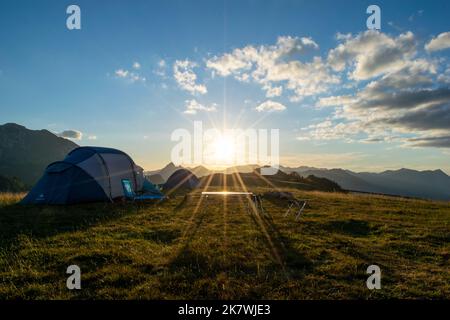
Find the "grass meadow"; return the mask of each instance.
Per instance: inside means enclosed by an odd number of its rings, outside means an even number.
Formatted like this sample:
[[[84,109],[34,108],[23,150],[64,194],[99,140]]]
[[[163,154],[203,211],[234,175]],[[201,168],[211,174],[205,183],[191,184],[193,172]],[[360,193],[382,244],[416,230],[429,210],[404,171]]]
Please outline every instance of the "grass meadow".
[[[264,201],[265,215],[248,212],[245,199],[229,199],[218,197],[199,204],[195,197],[184,198],[180,193],[161,203],[88,204],[73,206],[23,206],[16,204],[24,194],[0,194],[0,299],[316,299],[450,299],[450,203],[371,195],[313,192],[290,190],[299,198],[310,199],[301,219],[296,222],[293,216],[284,217],[286,203]],[[373,264],[379,265],[382,273],[381,290],[368,290],[366,286],[366,268]],[[74,263],[81,268],[81,290],[67,290],[66,285],[66,268]],[[267,190],[260,188],[251,191],[262,192]]]

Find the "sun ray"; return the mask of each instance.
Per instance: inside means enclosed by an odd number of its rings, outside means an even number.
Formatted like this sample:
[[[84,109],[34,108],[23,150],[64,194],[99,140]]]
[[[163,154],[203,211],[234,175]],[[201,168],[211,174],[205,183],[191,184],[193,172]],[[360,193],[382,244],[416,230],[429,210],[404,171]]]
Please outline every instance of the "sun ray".
[[[207,178],[207,180],[202,190],[202,192],[207,191],[208,188],[212,180],[213,176],[211,173]],[[203,198],[204,197],[200,196],[195,208],[194,210],[196,213],[199,209],[203,200]]]
[[[268,184],[273,188],[277,190],[276,191],[280,192],[283,191],[268,179],[262,175],[257,171],[255,170],[254,172],[256,176]]]
[[[246,195],[247,199],[250,203],[252,210],[254,214],[253,215],[261,231],[265,237],[268,243],[273,256],[278,264],[282,267],[284,273],[286,274],[286,272],[283,261],[282,262],[281,256],[278,251],[274,244],[274,243],[270,235],[265,227],[256,207],[251,198],[250,195]],[[248,192],[248,190],[239,174],[238,173],[237,177],[241,186],[245,192]]]

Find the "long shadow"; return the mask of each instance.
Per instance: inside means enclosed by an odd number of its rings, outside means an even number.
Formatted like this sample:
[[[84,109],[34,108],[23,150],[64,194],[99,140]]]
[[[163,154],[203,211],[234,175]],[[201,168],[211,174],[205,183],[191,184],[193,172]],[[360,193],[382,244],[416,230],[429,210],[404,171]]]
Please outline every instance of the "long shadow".
[[[293,247],[293,243],[291,239],[283,235],[280,231],[278,227],[274,222],[271,216],[262,214],[264,215],[260,215],[260,219],[270,236],[273,244],[280,255],[286,273],[286,277],[291,278],[297,278],[302,276],[304,272],[310,272],[314,266],[313,262]],[[259,227],[256,218],[253,213],[251,216],[256,225]]]
[[[177,252],[173,259],[172,258],[168,265],[169,269],[176,269],[180,267],[191,265],[193,261],[190,259],[191,255],[191,251],[188,249],[191,243],[197,234],[198,231],[203,222],[206,215],[206,210],[203,210],[199,215],[194,223],[187,227],[181,248]],[[198,264],[198,259],[196,259],[196,264]]]
[[[35,238],[43,238],[56,235],[62,233],[84,230],[103,222],[118,219],[126,215],[135,214],[139,211],[136,206],[129,204],[119,204],[98,203],[94,204],[90,204],[63,206],[33,206],[16,204],[0,207],[0,249],[8,249],[17,239],[18,235],[26,235]]]
[[[363,221],[351,219],[347,220],[340,220],[330,221],[326,224],[322,225],[324,229],[332,232],[340,233],[354,237],[365,237],[371,235],[379,229],[376,227],[371,227],[367,221]]]

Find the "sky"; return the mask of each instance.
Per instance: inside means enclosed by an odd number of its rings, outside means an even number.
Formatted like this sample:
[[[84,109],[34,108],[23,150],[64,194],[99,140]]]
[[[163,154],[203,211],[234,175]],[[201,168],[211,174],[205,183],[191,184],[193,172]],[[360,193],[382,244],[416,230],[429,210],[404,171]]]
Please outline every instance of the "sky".
[[[114,147],[128,152],[139,165],[148,170],[160,168],[169,162],[175,142],[171,140],[171,134],[180,127],[192,131],[194,121],[203,121],[204,127],[231,128],[280,129],[280,164],[291,166],[337,167],[358,171],[381,171],[406,167],[421,170],[440,168],[450,174],[450,3],[446,1],[331,1],[244,0],[116,1],[6,1],[0,1],[0,123],[15,122],[32,129],[45,129],[73,140],[78,144]],[[73,3],[81,8],[81,30],[68,30],[66,9]],[[381,8],[381,30],[368,30],[366,9],[373,3]]]

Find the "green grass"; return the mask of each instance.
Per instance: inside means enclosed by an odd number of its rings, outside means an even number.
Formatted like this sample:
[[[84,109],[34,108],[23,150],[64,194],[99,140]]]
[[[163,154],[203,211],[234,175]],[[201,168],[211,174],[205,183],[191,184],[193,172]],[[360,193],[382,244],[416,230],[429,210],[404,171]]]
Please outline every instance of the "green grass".
[[[224,203],[222,198],[211,199],[195,213],[196,199],[183,200],[182,194],[160,204],[94,204],[74,206],[26,207],[14,204],[21,196],[0,195],[0,299],[242,299],[333,299],[450,298],[450,204],[446,203],[368,195],[292,191],[298,197],[311,199],[302,219],[295,221],[293,217],[283,217],[286,207],[278,203],[264,202],[268,217],[249,214],[243,205],[235,200]],[[366,268],[373,263],[379,265],[382,271],[382,290],[368,290],[366,286]],[[81,268],[82,290],[71,290],[66,289],[66,267],[75,263]]]

